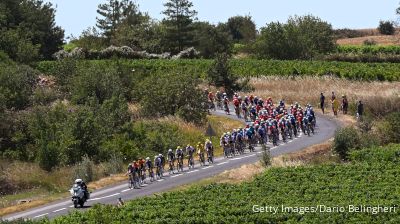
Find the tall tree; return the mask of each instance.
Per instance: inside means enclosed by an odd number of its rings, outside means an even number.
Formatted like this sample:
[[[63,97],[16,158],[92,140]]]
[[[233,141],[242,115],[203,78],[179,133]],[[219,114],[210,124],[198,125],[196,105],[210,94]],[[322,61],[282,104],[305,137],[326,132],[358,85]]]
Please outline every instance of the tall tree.
[[[131,24],[135,24],[139,23],[143,13],[140,12],[137,4],[130,0],[108,0],[108,2],[104,4],[99,4],[97,12],[101,17],[96,17],[97,22],[96,26],[101,30],[102,30],[104,35],[110,40],[114,36],[117,29],[119,25],[125,22]]]
[[[193,38],[192,29],[193,31],[192,22],[197,19],[195,17],[198,13],[193,9],[192,11],[193,3],[188,0],[169,0],[163,5],[167,8],[162,12],[167,17],[162,21],[166,26],[165,44],[169,46],[169,48],[172,53],[176,53],[183,50],[185,47],[189,47],[193,45]]]
[[[39,57],[46,59],[50,59],[54,53],[60,49],[63,43],[64,32],[60,27],[55,25],[55,10],[50,2],[45,4],[43,0],[2,0],[0,3],[0,25],[1,29],[0,36],[0,49],[2,49],[13,59],[22,62],[28,62]],[[37,55],[38,57],[32,57],[29,55]]]
[[[255,23],[253,21],[251,16],[236,16],[228,19],[227,26],[228,31],[231,35],[233,40],[236,42],[248,43],[249,42],[255,40],[257,32]]]

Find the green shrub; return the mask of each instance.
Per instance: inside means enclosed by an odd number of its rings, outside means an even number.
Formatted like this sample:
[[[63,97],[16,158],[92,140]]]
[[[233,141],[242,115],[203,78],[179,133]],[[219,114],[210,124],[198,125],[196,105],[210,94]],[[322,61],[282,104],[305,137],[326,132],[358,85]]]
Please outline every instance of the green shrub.
[[[393,35],[395,32],[394,22],[390,21],[380,21],[378,28],[379,32],[384,35]]]
[[[377,125],[377,132],[380,137],[381,142],[382,144],[395,143],[400,143],[400,112],[395,112],[391,114],[390,114],[384,118],[384,120]]]
[[[74,173],[73,177],[74,181],[76,179],[82,179],[86,182],[90,182],[90,181],[94,180],[94,164],[87,155],[82,158],[82,160],[80,163],[76,164],[73,173]]]
[[[261,161],[263,165],[264,166],[266,167],[271,166],[272,162],[272,158],[271,154],[270,149],[266,147],[267,146],[263,144],[262,147],[263,153],[262,151],[262,156]]]
[[[346,127],[336,131],[334,139],[333,148],[334,152],[339,155],[339,157],[343,160],[347,160],[348,158],[349,152],[353,149],[359,149],[360,147],[360,140],[361,142],[360,136],[358,132],[355,128],[351,127]]]

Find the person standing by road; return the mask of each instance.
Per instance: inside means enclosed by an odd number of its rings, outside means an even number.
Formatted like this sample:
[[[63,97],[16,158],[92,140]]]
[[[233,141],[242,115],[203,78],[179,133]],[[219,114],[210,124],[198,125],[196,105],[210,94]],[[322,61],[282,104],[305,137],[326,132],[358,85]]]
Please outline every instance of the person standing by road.
[[[332,110],[335,115],[334,106],[334,102],[336,99],[335,93],[332,91],[331,99],[332,109]]]
[[[320,98],[320,106],[323,113],[324,114],[325,101],[325,97],[321,91]]]
[[[364,110],[364,106],[361,100],[360,99],[357,105],[357,118],[360,119],[362,118]]]
[[[341,104],[343,114],[347,114],[348,108],[348,101],[346,95],[342,95],[342,106]]]
[[[339,101],[335,98],[334,97],[332,104],[332,105],[334,116],[337,116],[338,115],[338,111],[340,106]]]

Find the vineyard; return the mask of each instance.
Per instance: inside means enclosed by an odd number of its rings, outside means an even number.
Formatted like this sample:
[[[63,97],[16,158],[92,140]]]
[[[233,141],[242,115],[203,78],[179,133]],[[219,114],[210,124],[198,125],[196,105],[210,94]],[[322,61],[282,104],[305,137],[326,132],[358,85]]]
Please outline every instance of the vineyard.
[[[289,76],[294,75],[317,75],[315,76],[332,75],[343,78],[355,80],[382,80],[395,81],[400,80],[400,64],[390,63],[360,63],[340,62],[318,61],[291,61],[269,60],[242,59],[240,60],[233,60],[230,62],[233,73],[245,77],[255,77],[275,75]],[[198,75],[204,78],[208,70],[212,64],[212,60],[201,59],[183,60],[168,60],[156,59],[154,60],[120,60],[116,61],[110,60],[102,60],[82,61],[78,62],[78,66],[84,67],[88,64],[97,64],[100,66],[111,65],[114,63],[122,64],[130,67],[136,71],[143,71],[154,74],[177,73],[184,73]],[[37,69],[46,74],[57,74],[58,71],[64,67],[63,62],[49,61],[44,61],[37,64]]]
[[[300,222],[307,223],[345,223],[349,222],[364,223],[399,223],[400,217],[393,213],[379,213],[375,215],[364,212],[357,213],[339,212],[330,213],[310,212],[300,213],[296,212],[260,213],[254,213],[252,209],[253,205],[268,206],[315,206],[319,205],[334,206],[364,205],[369,206],[394,206],[400,199],[400,188],[397,184],[400,180],[399,170],[400,158],[400,145],[392,145],[384,148],[375,148],[358,151],[351,155],[352,161],[346,164],[336,164],[287,168],[272,168],[256,178],[253,182],[245,183],[238,185],[211,185],[203,187],[192,188],[183,192],[173,192],[151,197],[143,198],[130,202],[126,206],[119,208],[112,206],[96,206],[83,214],[78,212],[54,220],[50,223],[279,223],[283,222],[294,223]],[[41,221],[48,224],[50,221]]]
[[[400,55],[400,46],[393,45],[391,46],[379,46],[375,45],[369,46],[356,46],[347,45],[343,46],[338,46],[337,49],[337,53],[341,53],[350,54],[350,53],[355,54],[375,54],[373,55],[379,54],[383,54]]]

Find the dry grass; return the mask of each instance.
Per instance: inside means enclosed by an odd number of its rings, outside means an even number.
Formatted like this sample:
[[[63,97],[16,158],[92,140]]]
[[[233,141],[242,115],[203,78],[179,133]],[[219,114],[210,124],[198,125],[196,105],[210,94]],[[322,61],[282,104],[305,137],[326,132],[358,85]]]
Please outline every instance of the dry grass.
[[[332,155],[332,151],[331,150],[333,142],[333,138],[325,142],[314,145],[306,148],[300,151],[280,156],[274,158],[272,162],[272,166],[279,167],[287,167],[298,166],[308,164],[319,164],[323,163],[336,162],[338,161],[336,157]]]
[[[369,40],[375,41],[377,45],[387,46],[392,45],[399,45],[400,43],[400,36],[398,35],[375,35],[373,36],[368,36],[353,38],[346,38],[337,40],[337,44],[342,45],[363,45],[364,43],[364,41]]]
[[[271,77],[255,78],[251,79],[251,84],[255,87],[255,91],[252,94],[263,98],[272,97],[274,101],[281,99],[283,99],[290,104],[297,102],[304,104],[309,103],[313,104],[316,107],[319,103],[319,97],[321,92],[325,93],[327,110],[329,112],[330,104],[330,100],[331,92],[334,91],[337,96],[346,95],[350,104],[355,104],[359,100],[363,100],[367,108],[369,107],[374,110],[379,110],[379,108],[392,111],[400,110],[400,82],[380,82],[376,81],[370,82],[357,81],[328,77],[315,77],[309,76],[292,78],[277,76],[269,76]]]

